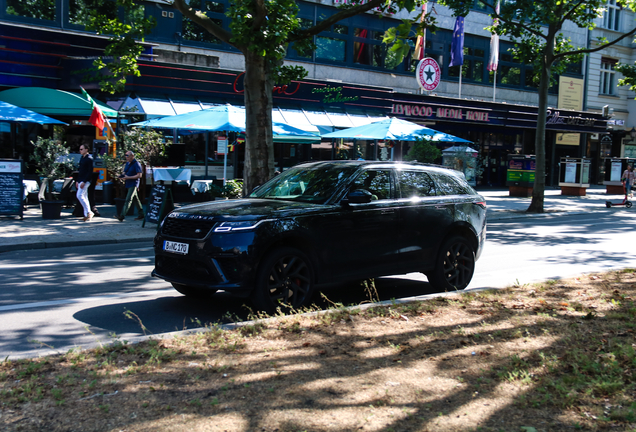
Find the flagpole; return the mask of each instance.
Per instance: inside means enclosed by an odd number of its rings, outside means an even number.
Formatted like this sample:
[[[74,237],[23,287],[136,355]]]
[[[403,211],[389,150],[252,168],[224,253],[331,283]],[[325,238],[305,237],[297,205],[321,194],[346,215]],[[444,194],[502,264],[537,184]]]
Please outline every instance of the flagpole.
[[[457,97],[461,98],[461,94],[462,80],[462,71],[463,65],[460,65],[459,82],[459,96]]]
[[[105,122],[110,129],[111,132],[115,141],[117,141],[117,138],[114,130],[111,124],[110,125],[110,121],[106,118],[106,122]]]
[[[497,101],[496,100],[496,83],[497,71],[495,68],[494,73],[493,91],[493,102]]]

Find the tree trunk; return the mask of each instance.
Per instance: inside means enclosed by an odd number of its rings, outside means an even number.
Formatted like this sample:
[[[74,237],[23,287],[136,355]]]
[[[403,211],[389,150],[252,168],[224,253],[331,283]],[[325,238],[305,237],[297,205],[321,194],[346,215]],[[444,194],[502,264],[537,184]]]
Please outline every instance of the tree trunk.
[[[553,38],[547,40],[540,83],[538,91],[539,98],[535,142],[535,155],[536,159],[535,178],[531,203],[526,212],[533,213],[544,213],[544,202],[546,179],[545,173],[546,165],[546,149],[545,140],[548,102],[548,92],[550,84],[551,74],[551,68],[554,61],[554,35]]]
[[[270,68],[265,58],[246,50],[245,55],[245,64],[246,70],[244,80],[245,93],[244,94],[246,114],[245,161],[243,176],[244,183],[243,194],[247,195],[257,186],[262,184],[274,175],[274,158],[272,124],[273,86]]]

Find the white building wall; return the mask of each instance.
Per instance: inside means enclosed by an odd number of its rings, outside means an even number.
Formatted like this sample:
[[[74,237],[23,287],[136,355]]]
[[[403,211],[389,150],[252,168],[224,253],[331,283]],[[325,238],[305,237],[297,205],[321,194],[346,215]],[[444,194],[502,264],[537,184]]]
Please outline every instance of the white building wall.
[[[614,45],[601,51],[592,53],[587,57],[588,65],[586,103],[585,109],[594,112],[601,112],[603,106],[608,105],[613,113],[613,119],[623,121],[625,125],[614,125],[612,129],[617,130],[625,129],[629,130],[636,125],[636,116],[634,99],[636,93],[627,88],[618,86],[618,80],[623,77],[620,73],[616,72],[615,77],[617,88],[616,95],[614,96],[600,94],[601,62],[604,57],[626,64],[633,64],[636,60],[636,45],[633,41],[633,37],[628,37]],[[635,14],[623,9],[621,13],[621,19],[619,31],[614,31],[603,28],[602,17],[596,20],[597,28],[591,31],[589,44],[591,48],[598,46],[598,38],[606,38],[609,42],[636,27]]]

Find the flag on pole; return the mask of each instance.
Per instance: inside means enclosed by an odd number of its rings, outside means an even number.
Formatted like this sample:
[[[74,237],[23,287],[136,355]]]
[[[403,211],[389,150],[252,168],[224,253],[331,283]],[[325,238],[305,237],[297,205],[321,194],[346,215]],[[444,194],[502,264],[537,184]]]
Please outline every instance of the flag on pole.
[[[491,36],[490,47],[490,57],[489,62],[487,68],[490,71],[496,71],[498,66],[499,48],[499,35],[493,32]],[[497,16],[500,12],[500,1],[497,2],[496,10]],[[496,17],[493,22],[493,26],[497,26],[498,20]]]
[[[451,60],[449,66],[459,66],[463,65],[463,58],[464,36],[464,17],[459,16],[456,19],[451,47]]]
[[[90,117],[89,122],[96,127],[101,131],[105,128],[105,119],[104,115],[99,107],[82,86],[81,88],[83,96],[87,99],[89,103],[91,103],[92,108],[92,112]]]
[[[413,58],[418,61],[424,59],[424,54],[426,39],[426,29],[422,29],[421,33],[417,37]],[[427,3],[422,4],[422,13],[420,23],[424,22],[427,11]]]

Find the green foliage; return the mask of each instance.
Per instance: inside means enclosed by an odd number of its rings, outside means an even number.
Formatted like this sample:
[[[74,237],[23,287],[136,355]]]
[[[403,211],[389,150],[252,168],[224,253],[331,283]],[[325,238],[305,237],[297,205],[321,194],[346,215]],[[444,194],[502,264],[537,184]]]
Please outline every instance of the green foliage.
[[[98,7],[89,11],[87,29],[95,31],[99,34],[104,34],[110,37],[110,42],[104,52],[104,56],[95,60],[93,64],[98,70],[103,72],[104,76],[100,83],[102,90],[112,93],[125,90],[126,75],[140,76],[137,61],[145,48],[136,41],[143,41],[146,34],[149,34],[157,24],[153,17],[146,18],[144,14],[144,6],[136,3],[132,0],[117,0],[116,4],[124,8],[125,19],[123,23],[118,17],[113,17],[102,13]],[[105,61],[106,57],[110,60]]]
[[[226,186],[221,187],[216,185],[211,185],[209,189],[206,193],[210,199],[220,198],[224,198],[233,199],[242,197],[242,193],[243,183],[241,180],[235,179],[233,180],[228,180],[225,185]]]
[[[157,165],[161,158],[165,157],[167,149],[171,144],[171,141],[166,141],[164,137],[161,133],[149,128],[133,128],[120,135],[121,144],[118,147],[122,152],[131,151],[135,154],[135,158],[142,164],[153,166]]]
[[[30,161],[34,162],[36,166],[36,173],[42,177],[48,178],[53,180],[65,177],[69,175],[73,172],[73,164],[67,158],[69,151],[66,145],[60,141],[55,139],[38,137],[36,142],[30,142],[34,145],[34,150],[30,157]]]
[[[633,91],[636,90],[636,64],[632,65],[624,64],[620,63],[615,66],[615,70],[622,74],[624,77],[618,80],[618,86],[629,86],[629,90]]]
[[[118,178],[122,171],[124,164],[123,158],[124,159],[122,150],[118,148],[115,156],[108,154],[104,154],[101,158],[108,174],[109,180],[113,182],[116,189],[121,190],[124,186],[124,181]]]
[[[243,184],[242,180],[235,179],[233,180],[228,180],[223,188],[222,193],[223,196],[230,199],[239,198],[242,196]]]
[[[157,165],[161,158],[165,157],[167,148],[172,142],[166,141],[162,134],[152,129],[137,128],[133,128],[124,132],[119,135],[120,140],[117,145],[116,155],[112,155],[106,154],[102,156],[102,160],[107,171],[110,179],[114,184],[120,195],[124,186],[124,181],[119,178],[126,161],[124,155],[128,151],[132,151],[135,155],[135,159],[141,164],[151,166]]]
[[[408,152],[408,154],[403,158],[408,161],[415,161],[425,163],[434,163],[438,162],[442,155],[441,150],[431,143],[431,141],[425,138],[418,138],[418,139]]]

